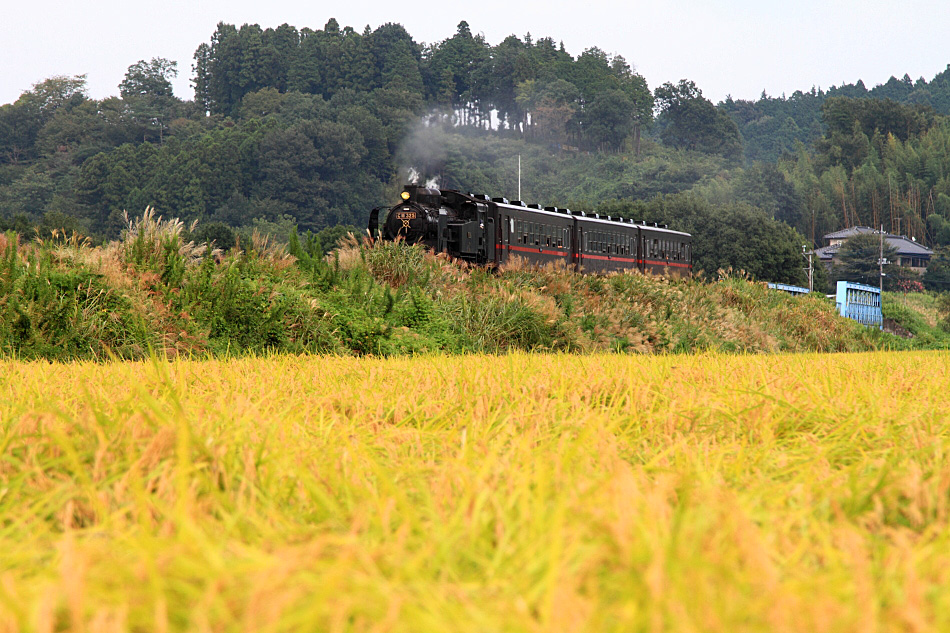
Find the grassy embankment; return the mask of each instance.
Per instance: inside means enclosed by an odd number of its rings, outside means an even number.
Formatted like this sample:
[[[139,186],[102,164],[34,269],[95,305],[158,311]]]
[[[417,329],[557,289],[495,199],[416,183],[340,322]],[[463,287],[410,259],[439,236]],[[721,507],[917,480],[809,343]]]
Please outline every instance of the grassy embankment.
[[[272,351],[375,355],[444,351],[455,353],[518,350],[583,352],[614,351],[643,353],[713,350],[754,352],[793,351],[850,351],[919,345],[869,330],[834,315],[831,304],[819,298],[793,299],[731,274],[713,283],[633,275],[583,276],[556,269],[541,270],[515,266],[496,274],[469,269],[401,244],[344,247],[327,261],[308,245],[292,241],[288,249],[259,240],[223,254],[184,242],[182,224],[147,215],[131,224],[124,240],[92,249],[76,238],[26,242],[14,234],[0,235],[0,357],[63,359],[147,358],[151,350],[162,355],[220,356]],[[924,340],[925,345],[939,346],[941,338]]]
[[[293,356],[197,362],[45,364],[0,360],[0,631],[576,631],[917,631],[950,629],[950,471],[949,356],[945,351],[822,355],[589,356],[529,355],[368,359]]]

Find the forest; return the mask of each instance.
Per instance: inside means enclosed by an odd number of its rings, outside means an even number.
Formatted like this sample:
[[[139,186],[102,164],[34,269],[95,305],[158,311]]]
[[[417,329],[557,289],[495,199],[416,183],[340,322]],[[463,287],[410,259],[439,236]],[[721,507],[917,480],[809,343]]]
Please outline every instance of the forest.
[[[157,58],[131,63],[115,97],[90,99],[84,75],[42,78],[14,102],[0,106],[0,229],[43,238],[77,232],[97,243],[118,238],[128,220],[148,207],[195,227],[189,238],[226,247],[249,241],[252,231],[285,240],[289,234],[317,233],[328,250],[346,230],[361,231],[370,208],[391,202],[410,177],[432,180],[442,187],[517,198],[520,160],[522,200],[663,222],[695,234],[697,267],[711,275],[728,267],[768,280],[804,284],[802,245],[819,245],[824,233],[853,225],[883,226],[937,248],[936,260],[943,261],[950,246],[950,68],[929,80],[905,77],[868,89],[863,82],[749,101],[729,98],[715,105],[688,78],[652,87],[624,58],[593,47],[573,55],[552,38],[512,35],[493,45],[463,21],[448,39],[423,45],[397,23],[360,31],[331,19],[321,29],[220,24],[207,42],[198,45],[191,63],[193,99],[173,94],[171,81],[180,71],[177,61]],[[950,280],[949,266],[937,266],[925,283],[940,289]]]

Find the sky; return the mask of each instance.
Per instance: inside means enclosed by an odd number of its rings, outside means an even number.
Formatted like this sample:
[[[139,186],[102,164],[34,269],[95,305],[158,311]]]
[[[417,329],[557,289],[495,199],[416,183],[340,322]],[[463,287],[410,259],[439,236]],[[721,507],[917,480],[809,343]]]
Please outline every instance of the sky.
[[[453,35],[460,20],[467,20],[473,33],[482,33],[491,45],[511,34],[553,38],[575,56],[593,46],[626,59],[653,87],[689,78],[715,103],[730,95],[735,99],[757,99],[763,91],[773,96],[863,80],[869,89],[893,76],[930,79],[950,65],[950,2],[943,0],[724,0],[712,3],[695,0],[572,0],[483,0],[479,2],[410,4],[379,0],[349,0],[341,4],[319,0],[170,0],[152,3],[111,0],[10,2],[0,21],[0,104],[13,102],[35,83],[50,76],[87,74],[88,95],[97,99],[115,95],[129,65],[158,56],[178,62],[179,76],[173,83],[176,96],[193,99],[192,76],[193,53],[200,43],[209,42],[218,21],[234,24],[256,23],[267,29],[283,23],[320,30],[331,17],[360,31],[393,21],[402,24],[417,42],[435,43]]]

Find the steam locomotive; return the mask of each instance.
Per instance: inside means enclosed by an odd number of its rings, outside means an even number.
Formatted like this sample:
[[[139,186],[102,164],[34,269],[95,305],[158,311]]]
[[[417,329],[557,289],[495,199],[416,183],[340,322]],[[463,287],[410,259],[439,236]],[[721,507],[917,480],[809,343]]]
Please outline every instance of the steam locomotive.
[[[604,272],[635,269],[645,272],[690,275],[692,270],[691,234],[671,230],[666,226],[607,216],[592,215],[557,207],[542,207],[517,201],[412,185],[407,185],[401,195],[401,202],[389,208],[380,231],[379,216],[386,207],[377,207],[371,211],[368,228],[371,235],[386,240],[401,238],[411,244],[420,243],[437,252],[480,265],[499,266],[516,256],[535,264],[562,262],[579,272]]]

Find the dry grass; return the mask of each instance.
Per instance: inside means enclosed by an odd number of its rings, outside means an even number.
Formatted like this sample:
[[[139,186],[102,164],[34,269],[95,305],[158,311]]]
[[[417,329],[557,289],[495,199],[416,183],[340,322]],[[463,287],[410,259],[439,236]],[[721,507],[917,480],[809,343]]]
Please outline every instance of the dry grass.
[[[880,353],[855,355],[587,357],[529,355],[371,360],[285,356],[255,360],[54,365],[0,361],[0,630],[73,631],[920,631],[950,628],[950,481],[949,356],[945,353]]]

